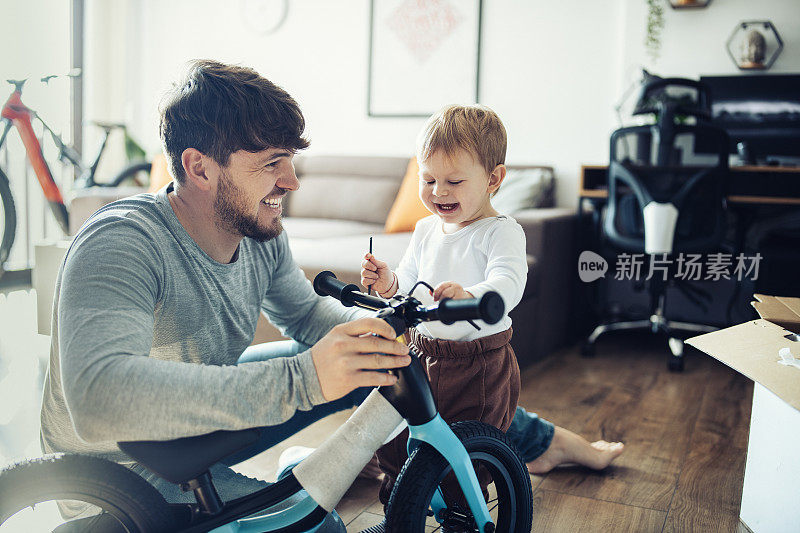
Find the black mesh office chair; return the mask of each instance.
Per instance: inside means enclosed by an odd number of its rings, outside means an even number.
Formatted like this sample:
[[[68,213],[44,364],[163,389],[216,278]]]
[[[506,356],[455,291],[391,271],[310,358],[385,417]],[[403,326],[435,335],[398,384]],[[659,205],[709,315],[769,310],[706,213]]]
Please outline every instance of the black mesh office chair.
[[[608,203],[603,217],[602,230],[603,239],[618,252],[644,255],[643,276],[655,259],[662,268],[646,282],[650,303],[648,319],[600,323],[590,334],[583,347],[584,355],[592,355],[596,339],[605,332],[621,330],[647,330],[667,336],[672,354],[669,364],[670,370],[681,370],[683,366],[683,341],[678,332],[694,334],[716,330],[714,326],[673,321],[665,317],[666,291],[668,285],[676,283],[676,259],[680,253],[691,254],[718,251],[725,231],[725,183],[728,173],[728,137],[724,130],[706,123],[710,115],[708,95],[704,86],[693,80],[656,78],[644,85],[635,114],[656,113],[657,122],[651,125],[624,127],[613,132],[610,143],[610,162],[608,170]],[[687,283],[677,283],[690,300],[702,305],[701,299],[709,296]]]

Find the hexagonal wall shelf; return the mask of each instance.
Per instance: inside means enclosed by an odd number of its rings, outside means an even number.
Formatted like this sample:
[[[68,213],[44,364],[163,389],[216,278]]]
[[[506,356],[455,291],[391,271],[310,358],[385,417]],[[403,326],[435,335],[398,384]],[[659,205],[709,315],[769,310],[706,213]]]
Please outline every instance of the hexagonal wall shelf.
[[[765,70],[770,68],[782,50],[783,43],[777,30],[770,21],[743,21],[736,26],[726,43],[727,52],[736,65],[741,70]]]
[[[704,8],[710,4],[711,0],[669,0],[670,6],[674,9]]]

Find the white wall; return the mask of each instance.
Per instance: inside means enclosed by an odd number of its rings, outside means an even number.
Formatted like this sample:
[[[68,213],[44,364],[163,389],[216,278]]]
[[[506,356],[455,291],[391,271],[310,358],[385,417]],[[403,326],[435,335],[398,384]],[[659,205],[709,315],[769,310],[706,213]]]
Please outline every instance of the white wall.
[[[580,164],[606,163],[608,135],[617,125],[613,109],[633,71],[643,64],[658,74],[695,77],[701,74],[739,73],[725,52],[724,43],[739,20],[772,19],[785,41],[785,50],[770,72],[800,72],[800,3],[796,0],[713,0],[707,9],[676,11],[666,6],[661,60],[648,66],[643,44],[646,15],[645,0],[563,0],[556,2],[524,0],[484,0],[481,100],[501,114],[509,133],[508,163],[545,163],[554,165],[559,176],[558,203],[575,206]],[[96,56],[105,53],[107,65],[96,72],[124,72],[126,83],[96,79],[98,100],[86,102],[87,116],[112,114],[102,118],[125,119],[133,125],[133,131],[151,151],[157,150],[157,104],[165,89],[180,75],[187,60],[203,57],[248,64],[290,92],[298,100],[307,118],[312,153],[411,155],[415,137],[423,118],[374,118],[366,115],[369,0],[291,0],[286,22],[274,33],[263,37],[247,30],[242,22],[241,1],[187,0],[123,0],[113,4],[125,17],[107,15],[109,23],[100,33],[114,36],[112,47],[88,34],[87,50],[94,47]],[[105,86],[114,87],[112,102],[98,97]],[[108,11],[110,3],[92,0],[87,4]],[[117,51],[119,41],[127,44],[124,52]]]
[[[743,73],[732,63],[724,45],[739,22],[749,20],[771,20],[784,41],[784,50],[767,73],[800,73],[800,3],[796,0],[713,0],[706,9],[675,10],[665,7],[665,26],[662,43],[662,56],[653,67],[656,72],[664,76],[734,75]],[[646,62],[644,48],[640,46],[625,46],[622,50],[622,62],[625,68]],[[624,0],[631,20],[644,21],[646,17],[646,6],[644,0]],[[635,45],[643,41],[645,24],[629,24],[624,27],[625,42]],[[759,74],[765,73],[750,71]]]

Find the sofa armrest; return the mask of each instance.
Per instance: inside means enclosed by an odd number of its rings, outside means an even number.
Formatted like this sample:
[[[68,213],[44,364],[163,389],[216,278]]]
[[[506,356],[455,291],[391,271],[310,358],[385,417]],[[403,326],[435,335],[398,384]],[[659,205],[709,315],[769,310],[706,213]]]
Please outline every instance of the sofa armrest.
[[[522,227],[526,236],[527,253],[535,258],[535,275],[529,275],[528,281],[538,285],[525,292],[536,295],[534,318],[538,323],[535,328],[536,338],[531,340],[532,349],[536,357],[546,354],[564,344],[567,340],[569,331],[568,322],[572,306],[572,295],[577,269],[575,253],[577,219],[575,210],[570,208],[539,208],[520,211],[512,216]]]
[[[75,235],[84,222],[102,207],[114,201],[141,193],[147,192],[147,189],[138,187],[92,187],[90,188],[74,190],[69,205],[69,223],[70,235]]]
[[[516,212],[513,217],[522,227],[526,236],[526,252],[540,260],[550,245],[569,240],[574,238],[576,218],[576,210],[569,208],[533,208]]]

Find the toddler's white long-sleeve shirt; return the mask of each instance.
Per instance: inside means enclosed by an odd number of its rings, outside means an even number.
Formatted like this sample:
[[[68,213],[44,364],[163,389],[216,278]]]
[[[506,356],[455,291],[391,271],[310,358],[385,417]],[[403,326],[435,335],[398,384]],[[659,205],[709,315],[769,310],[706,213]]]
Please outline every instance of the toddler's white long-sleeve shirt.
[[[443,233],[441,219],[433,215],[420,220],[417,224],[408,248],[396,271],[400,291],[407,294],[417,281],[424,281],[434,287],[445,281],[456,282],[478,299],[488,291],[497,291],[504,300],[506,313],[498,323],[491,325],[479,320],[474,322],[482,329],[478,330],[465,321],[446,326],[439,321],[420,324],[417,328],[419,332],[428,337],[463,341],[476,339],[504,331],[512,325],[508,312],[518,304],[523,294],[527,276],[526,244],[524,231],[513,218],[503,215],[479,220],[453,233],[447,234]],[[433,305],[433,298],[424,286],[418,286],[412,294],[425,304]]]

